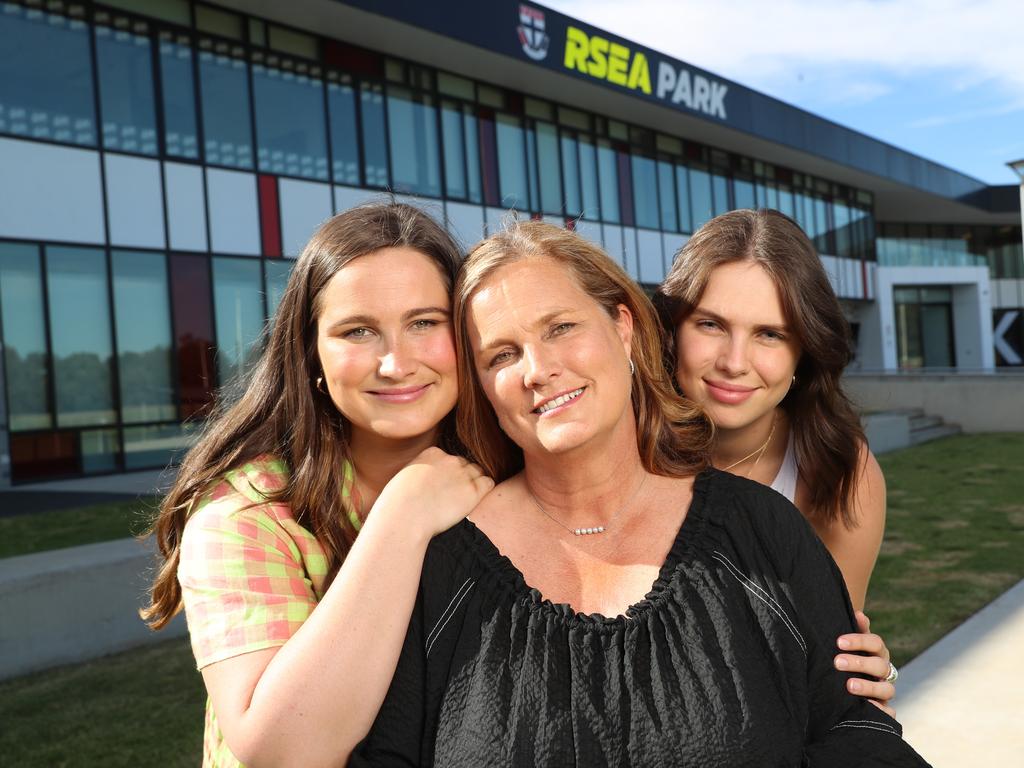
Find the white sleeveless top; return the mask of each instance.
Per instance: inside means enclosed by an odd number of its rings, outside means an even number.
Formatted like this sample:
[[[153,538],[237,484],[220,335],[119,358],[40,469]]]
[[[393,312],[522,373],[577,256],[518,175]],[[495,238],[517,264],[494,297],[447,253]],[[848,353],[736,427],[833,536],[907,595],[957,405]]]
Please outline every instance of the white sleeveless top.
[[[798,476],[798,469],[796,461],[794,444],[791,432],[789,437],[783,461],[777,474],[770,487],[787,498],[790,502],[795,502],[795,495]]]

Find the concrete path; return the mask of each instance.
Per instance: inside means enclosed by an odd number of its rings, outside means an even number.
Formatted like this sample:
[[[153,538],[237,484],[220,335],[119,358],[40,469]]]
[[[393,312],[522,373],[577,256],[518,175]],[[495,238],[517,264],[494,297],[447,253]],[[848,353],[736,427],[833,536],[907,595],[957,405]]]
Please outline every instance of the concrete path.
[[[936,768],[963,768],[967,766],[983,766],[995,768],[1024,768],[1024,662],[1019,651],[1024,647],[1024,581],[1023,580],[912,661],[901,671],[895,703],[897,718],[904,726],[904,739]]]
[[[107,502],[159,495],[169,487],[174,479],[174,470],[150,470],[20,485],[13,488],[0,490],[0,517],[51,511],[87,506]]]

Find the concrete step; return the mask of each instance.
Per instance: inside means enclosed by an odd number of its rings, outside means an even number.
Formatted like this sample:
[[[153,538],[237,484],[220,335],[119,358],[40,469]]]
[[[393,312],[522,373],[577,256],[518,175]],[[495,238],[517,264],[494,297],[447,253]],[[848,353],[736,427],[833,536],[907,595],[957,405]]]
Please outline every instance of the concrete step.
[[[921,429],[913,429],[910,433],[910,439],[911,445],[917,445],[934,440],[960,434],[962,433],[962,428],[958,425],[939,423],[941,424],[931,426]]]
[[[911,416],[909,422],[909,427],[911,431],[924,430],[944,423],[943,418],[938,416],[929,415],[921,413]]]

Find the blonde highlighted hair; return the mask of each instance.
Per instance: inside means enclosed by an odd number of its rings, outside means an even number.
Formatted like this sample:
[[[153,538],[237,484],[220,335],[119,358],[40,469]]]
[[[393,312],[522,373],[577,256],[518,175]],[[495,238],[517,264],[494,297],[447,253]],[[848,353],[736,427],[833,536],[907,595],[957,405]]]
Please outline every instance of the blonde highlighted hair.
[[[618,317],[620,304],[625,306],[633,316],[631,357],[636,369],[632,381],[632,404],[637,423],[638,451],[646,471],[662,475],[691,476],[707,466],[713,428],[701,409],[678,395],[664,365],[662,331],[650,300],[624,270],[598,247],[576,233],[542,222],[508,222],[503,230],[478,243],[465,259],[456,282],[453,300],[459,368],[460,398],[456,422],[460,439],[485,472],[501,482],[523,467],[523,452],[504,434],[479,382],[467,328],[468,304],[489,277],[503,266],[526,259],[549,259],[564,268],[586,294],[595,300],[613,319]]]

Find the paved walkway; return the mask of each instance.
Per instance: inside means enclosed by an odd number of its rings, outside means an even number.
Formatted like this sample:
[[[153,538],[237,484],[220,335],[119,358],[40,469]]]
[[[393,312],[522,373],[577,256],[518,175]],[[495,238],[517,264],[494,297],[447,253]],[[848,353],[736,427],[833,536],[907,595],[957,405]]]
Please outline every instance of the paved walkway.
[[[903,725],[905,739],[936,768],[963,768],[967,766],[983,766],[987,768],[1024,768],[1024,661],[1020,652],[1024,645],[1024,580],[912,661],[901,671],[895,703],[897,718]]]

